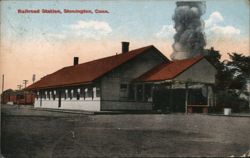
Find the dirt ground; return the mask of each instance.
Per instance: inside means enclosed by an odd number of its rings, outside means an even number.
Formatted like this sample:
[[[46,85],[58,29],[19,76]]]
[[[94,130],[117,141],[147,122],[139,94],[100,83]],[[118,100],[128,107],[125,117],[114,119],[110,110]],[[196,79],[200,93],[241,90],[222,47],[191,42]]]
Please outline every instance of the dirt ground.
[[[82,157],[149,157],[202,156],[218,156],[223,157],[232,155],[237,156],[242,155],[250,149],[250,117],[236,117],[214,116],[198,114],[131,114],[109,115],[97,115],[67,114],[54,112],[40,111],[35,111],[28,108],[19,108],[7,106],[2,108],[1,123],[1,146],[2,154],[7,158],[37,157],[41,158]]]

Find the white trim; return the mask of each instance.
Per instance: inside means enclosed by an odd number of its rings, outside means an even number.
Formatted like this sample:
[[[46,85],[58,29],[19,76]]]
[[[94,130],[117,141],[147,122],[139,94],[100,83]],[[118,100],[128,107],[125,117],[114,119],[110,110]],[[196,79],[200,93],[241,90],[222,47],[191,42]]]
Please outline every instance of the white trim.
[[[91,100],[87,101],[81,100],[61,100],[61,107],[59,108],[58,105],[59,104],[58,100],[43,100],[42,102],[42,106],[40,106],[40,100],[35,100],[34,107],[47,108],[57,109],[70,109],[81,110],[96,111],[100,111],[100,100]]]

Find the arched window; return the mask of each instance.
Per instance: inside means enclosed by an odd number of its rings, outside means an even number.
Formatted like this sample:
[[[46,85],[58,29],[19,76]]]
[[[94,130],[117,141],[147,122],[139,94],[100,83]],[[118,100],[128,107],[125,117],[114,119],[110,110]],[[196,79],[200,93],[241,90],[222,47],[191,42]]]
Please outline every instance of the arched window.
[[[44,94],[46,100],[47,97],[48,99],[47,95],[47,91],[45,91],[45,96]]]
[[[73,90],[70,90],[69,93],[69,97],[71,101],[73,97]]]
[[[80,88],[78,88],[77,91],[76,97],[78,101],[80,98]]]
[[[84,99],[85,99],[85,88],[81,88],[80,91],[80,97]]]
[[[37,92],[36,94],[36,98],[38,101],[39,96],[39,92]]]
[[[67,89],[65,90],[64,99],[66,100],[68,97],[68,90]]]
[[[54,90],[53,93],[53,100],[55,100],[56,96],[56,90]]]

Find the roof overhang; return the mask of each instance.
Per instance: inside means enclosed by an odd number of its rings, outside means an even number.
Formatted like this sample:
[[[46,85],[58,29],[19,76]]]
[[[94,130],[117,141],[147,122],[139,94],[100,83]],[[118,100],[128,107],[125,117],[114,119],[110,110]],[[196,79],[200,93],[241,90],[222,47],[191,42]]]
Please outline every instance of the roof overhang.
[[[135,81],[132,83],[139,84],[162,84],[166,83],[179,84],[200,84],[198,83],[203,84],[212,85],[215,83],[207,82],[202,82],[189,80],[185,81],[176,80],[174,79],[170,79],[172,80],[167,80],[151,81]]]
[[[66,88],[78,86],[85,85],[89,85],[95,83],[93,82],[86,82],[84,83],[78,83],[63,85],[57,85],[42,87],[28,88],[24,89],[26,90],[35,91],[36,90],[40,90],[51,89],[55,89]]]

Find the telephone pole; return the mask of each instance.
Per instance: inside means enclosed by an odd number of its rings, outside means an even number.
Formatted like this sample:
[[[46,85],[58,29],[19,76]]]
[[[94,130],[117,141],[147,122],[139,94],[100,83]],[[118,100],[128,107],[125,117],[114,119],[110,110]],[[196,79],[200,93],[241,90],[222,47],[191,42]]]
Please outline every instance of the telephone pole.
[[[28,82],[28,80],[23,80],[24,87],[25,89]]]
[[[36,76],[37,75],[33,74],[32,78],[33,84],[35,82]]]
[[[4,73],[2,76],[2,94],[4,90]]]
[[[21,90],[22,86],[21,84],[16,86],[18,87],[18,90]]]
[[[2,101],[4,98],[3,94],[4,88],[4,73],[2,76],[2,91],[0,97],[0,103],[2,106]],[[0,108],[0,110],[1,110],[1,109]]]

